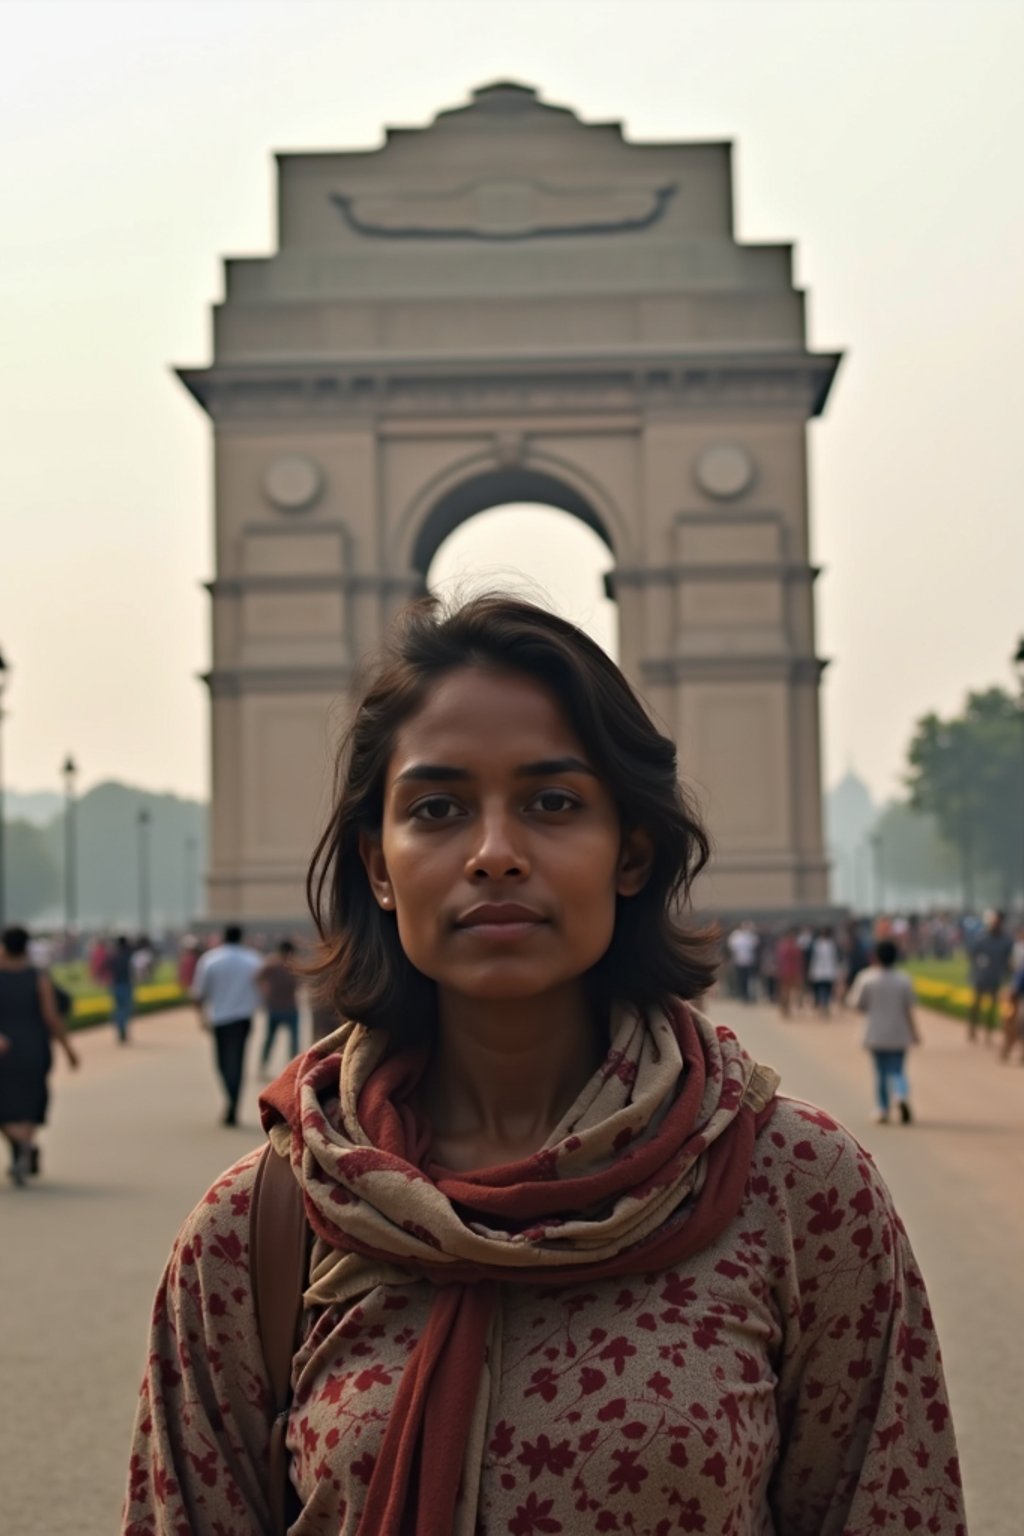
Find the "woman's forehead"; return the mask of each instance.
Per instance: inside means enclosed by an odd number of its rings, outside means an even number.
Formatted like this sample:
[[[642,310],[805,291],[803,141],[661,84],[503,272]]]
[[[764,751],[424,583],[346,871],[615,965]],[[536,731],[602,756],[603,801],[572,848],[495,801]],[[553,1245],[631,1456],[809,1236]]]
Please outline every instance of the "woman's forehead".
[[[515,755],[517,750],[527,751],[530,756],[538,755],[536,749],[570,751],[583,756],[580,741],[556,693],[541,682],[522,673],[469,666],[437,680],[418,709],[397,731],[391,765],[395,768],[400,757],[438,751],[446,742],[454,750]]]

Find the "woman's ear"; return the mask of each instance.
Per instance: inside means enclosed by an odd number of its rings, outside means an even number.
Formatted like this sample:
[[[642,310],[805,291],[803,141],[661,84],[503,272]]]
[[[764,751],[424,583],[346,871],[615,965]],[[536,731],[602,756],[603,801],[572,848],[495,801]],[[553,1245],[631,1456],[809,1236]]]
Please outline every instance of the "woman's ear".
[[[358,848],[372,892],[379,905],[386,910],[394,907],[394,897],[379,836],[362,829],[359,834]]]
[[[619,895],[628,897],[635,896],[645,885],[651,873],[654,860],[654,847],[652,838],[646,828],[636,827],[627,831],[623,837],[617,869],[616,890]]]

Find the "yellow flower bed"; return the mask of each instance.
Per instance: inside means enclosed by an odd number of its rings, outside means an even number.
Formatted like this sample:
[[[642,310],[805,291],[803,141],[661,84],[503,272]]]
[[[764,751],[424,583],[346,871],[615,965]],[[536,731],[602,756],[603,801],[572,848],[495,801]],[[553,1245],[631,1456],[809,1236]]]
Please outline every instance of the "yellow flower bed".
[[[964,1009],[969,1008],[973,994],[972,988],[954,985],[923,977],[913,977],[913,983],[915,992],[922,1002],[940,1003],[945,1002]]]
[[[135,1008],[148,1009],[184,1002],[186,995],[177,983],[163,983],[138,986],[134,991]],[[110,995],[106,992],[74,998],[71,1017],[74,1023],[96,1022],[112,1015],[112,1003]]]

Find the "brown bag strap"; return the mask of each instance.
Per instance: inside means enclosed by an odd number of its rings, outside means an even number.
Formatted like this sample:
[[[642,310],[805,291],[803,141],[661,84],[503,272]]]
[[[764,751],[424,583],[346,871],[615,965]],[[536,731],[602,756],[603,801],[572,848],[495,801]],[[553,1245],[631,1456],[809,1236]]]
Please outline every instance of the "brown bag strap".
[[[268,1460],[268,1492],[274,1536],[283,1536],[287,1529],[288,1469],[286,1434],[291,1397],[292,1364],[301,1329],[303,1294],[306,1286],[309,1236],[301,1189],[287,1158],[279,1156],[268,1142],[257,1168],[250,1205],[250,1276],[259,1337],[271,1389],[271,1403],[274,1414]]]

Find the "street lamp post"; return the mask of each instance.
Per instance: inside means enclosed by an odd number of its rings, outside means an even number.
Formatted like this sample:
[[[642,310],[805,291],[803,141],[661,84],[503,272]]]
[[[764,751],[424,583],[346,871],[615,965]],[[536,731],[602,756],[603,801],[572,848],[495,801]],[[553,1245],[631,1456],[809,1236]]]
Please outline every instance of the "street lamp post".
[[[69,753],[62,766],[65,795],[64,820],[64,921],[66,950],[70,959],[73,940],[73,930],[77,921],[76,904],[76,869],[75,780],[78,767]]]
[[[144,808],[140,808],[137,814],[138,858],[138,924],[140,936],[148,934],[150,923],[150,860],[149,831],[152,819],[150,812]]]
[[[4,824],[5,818],[4,790],[2,768],[2,755],[0,755],[0,929],[6,925],[6,878]],[[2,655],[0,655],[0,726],[2,726],[3,716],[2,702],[4,689],[7,679],[8,667]]]
[[[1022,731],[1022,778],[1021,782],[1022,802],[1022,832],[1021,865],[1022,888],[1021,893],[1022,909],[1024,909],[1024,635],[1019,640],[1013,660],[1014,667],[1018,683],[1019,695],[1019,708]]]

